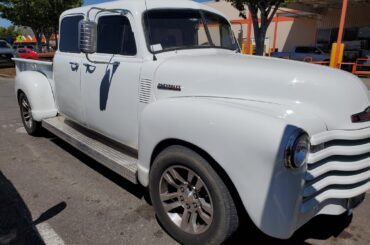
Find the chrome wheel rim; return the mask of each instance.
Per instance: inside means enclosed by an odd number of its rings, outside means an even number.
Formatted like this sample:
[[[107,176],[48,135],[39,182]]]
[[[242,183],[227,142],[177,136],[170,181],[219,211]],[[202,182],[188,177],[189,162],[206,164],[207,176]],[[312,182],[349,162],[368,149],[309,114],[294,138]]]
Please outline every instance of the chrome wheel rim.
[[[22,117],[25,124],[28,128],[32,128],[33,122],[32,115],[32,111],[30,106],[29,103],[26,98],[23,98],[21,102],[21,107]]]
[[[213,217],[213,207],[211,195],[207,187],[201,178],[195,172],[188,168],[183,166],[171,166],[162,174],[160,182],[160,197],[163,208],[172,222],[183,231],[192,234],[198,234],[203,233],[209,228],[212,223]]]

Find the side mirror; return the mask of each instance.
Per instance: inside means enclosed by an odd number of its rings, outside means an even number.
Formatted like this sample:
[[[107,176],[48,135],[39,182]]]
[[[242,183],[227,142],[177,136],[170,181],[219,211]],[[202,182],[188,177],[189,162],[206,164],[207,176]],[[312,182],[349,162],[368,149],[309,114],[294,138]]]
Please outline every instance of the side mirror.
[[[97,49],[97,23],[93,21],[81,20],[79,24],[79,47],[81,52],[87,54],[91,54],[96,53]]]

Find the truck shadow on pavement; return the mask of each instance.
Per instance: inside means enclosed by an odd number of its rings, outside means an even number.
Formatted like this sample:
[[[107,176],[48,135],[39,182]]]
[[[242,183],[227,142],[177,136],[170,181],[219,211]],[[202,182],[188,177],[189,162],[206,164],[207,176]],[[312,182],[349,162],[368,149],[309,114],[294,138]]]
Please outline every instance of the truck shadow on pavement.
[[[58,138],[51,138],[50,140],[59,147],[73,156],[90,168],[95,171],[102,175],[114,183],[127,191],[131,194],[140,199],[144,198],[147,202],[147,203],[151,204],[151,203],[148,191],[140,185],[136,185],[132,183],[95,160],[80,151],[76,149],[72,146]]]
[[[41,214],[39,218],[34,221],[28,208],[21,196],[13,185],[4,175],[0,170],[0,245],[10,244],[23,245],[29,244],[36,245],[40,245],[45,244],[36,228],[36,225],[48,220],[60,213],[66,208],[66,203],[62,202],[51,208],[42,214]]]
[[[257,228],[253,224],[246,214],[241,214],[242,216],[241,220],[243,221],[237,233],[231,238],[227,244],[242,244],[246,243],[253,244],[261,244],[265,241],[265,244],[275,244],[279,245],[288,244],[310,244],[304,241],[311,239],[326,240],[332,237],[337,237],[349,226],[353,217],[346,214],[339,216],[318,216],[310,221],[296,232],[293,237],[288,240],[282,240],[271,238],[264,234]],[[51,141],[92,169],[130,193],[140,199],[144,198],[147,203],[151,205],[150,197],[146,188],[133,184],[96,161],[58,138],[51,139]]]
[[[321,240],[326,240],[332,237],[338,238],[336,237],[342,236],[341,234],[346,232],[344,230],[351,224],[353,216],[345,214],[338,216],[321,215],[314,218],[298,230],[290,239],[286,240],[281,240],[270,237],[261,232],[257,227],[255,227],[251,220],[247,216],[243,219],[244,221],[234,236],[226,244],[263,244],[286,245],[307,245],[312,244],[306,241],[310,239]]]

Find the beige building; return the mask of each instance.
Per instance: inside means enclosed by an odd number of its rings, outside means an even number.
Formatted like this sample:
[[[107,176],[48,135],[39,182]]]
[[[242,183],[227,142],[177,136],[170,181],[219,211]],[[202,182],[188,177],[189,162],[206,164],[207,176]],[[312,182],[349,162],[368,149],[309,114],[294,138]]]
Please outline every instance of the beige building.
[[[267,51],[274,47],[274,35],[276,29],[276,48],[280,51],[291,51],[297,46],[318,46],[323,48],[324,50],[329,51],[332,43],[336,41],[341,11],[341,0],[335,0],[319,1],[317,0],[297,0],[295,4],[289,5],[289,9],[281,8],[268,29],[265,42]],[[344,37],[347,55],[351,56],[351,52],[358,56],[364,56],[363,53],[370,53],[370,5],[368,1],[350,0],[347,16]],[[211,1],[204,3],[223,13],[233,24],[233,29],[240,42],[245,42],[247,34],[247,25],[246,19],[242,25],[235,23],[243,21],[238,12],[231,4],[225,1],[216,2]],[[252,41],[254,35],[252,29]]]
[[[315,19],[311,17],[307,17],[293,18],[288,9],[284,11],[280,11],[278,18],[275,18],[268,29],[265,42],[267,50],[273,48],[275,28],[276,27],[275,23],[278,22],[277,29],[276,48],[280,51],[291,51],[296,45],[303,46],[311,46],[315,45],[316,32],[317,28],[317,23]],[[247,24],[245,23],[242,25],[234,23],[242,20],[239,11],[232,6],[229,2],[223,1],[217,2],[211,1],[205,3],[205,4],[214,8],[221,12],[233,23],[232,27],[240,43],[242,39],[244,43],[247,36]],[[253,29],[251,35],[253,41],[254,38]],[[301,32],[303,28],[305,32]]]

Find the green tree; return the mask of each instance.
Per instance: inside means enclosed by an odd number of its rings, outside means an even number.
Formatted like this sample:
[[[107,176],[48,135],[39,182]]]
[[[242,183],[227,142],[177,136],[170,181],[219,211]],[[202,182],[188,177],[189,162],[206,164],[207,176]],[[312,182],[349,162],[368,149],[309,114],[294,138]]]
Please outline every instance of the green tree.
[[[59,18],[61,14],[62,13],[66,10],[69,9],[79,7],[83,4],[83,0],[47,0],[47,10],[45,14],[47,17],[49,21],[50,25],[49,24],[47,28],[45,28],[44,33],[46,39],[47,47],[49,48],[50,39],[53,33],[54,34],[58,34],[59,24]]]
[[[15,39],[19,34],[20,36],[20,33],[17,28],[13,25],[10,26],[6,28],[4,27],[0,27],[0,38],[11,38]]]
[[[278,10],[282,5],[293,1],[291,0],[226,0],[227,2],[231,2],[234,7],[240,11],[240,15],[244,18],[246,18],[246,10],[248,9],[251,15],[253,24],[255,40],[256,44],[256,51],[257,55],[263,55],[264,49],[264,44],[266,36],[267,30],[273,19],[273,18]],[[217,0],[215,1],[221,1]]]
[[[38,49],[41,50],[42,44],[42,40],[43,34],[49,41],[53,32],[57,30],[55,22],[59,19],[60,14],[64,11],[69,8],[81,6],[83,2],[82,0],[0,0],[0,17],[10,20],[13,24],[21,26],[26,26],[30,27],[33,31],[35,35],[37,42]]]
[[[30,1],[24,0],[1,0],[0,5],[1,17],[9,20],[16,25],[23,26],[29,26],[33,31],[35,35],[37,42],[38,48],[41,49],[42,43],[42,36],[43,30],[47,24],[44,17],[44,8],[45,0],[34,0]]]

